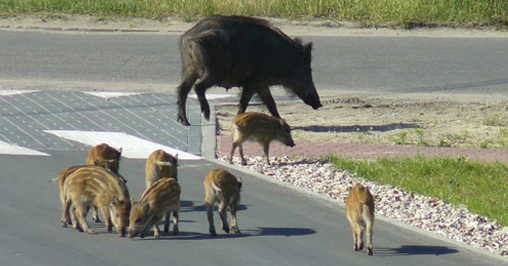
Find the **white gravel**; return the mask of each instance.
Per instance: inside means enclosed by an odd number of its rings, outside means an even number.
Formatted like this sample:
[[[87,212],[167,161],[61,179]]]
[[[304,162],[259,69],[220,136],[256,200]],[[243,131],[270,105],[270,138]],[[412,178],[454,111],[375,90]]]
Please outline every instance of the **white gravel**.
[[[382,185],[358,178],[348,172],[336,169],[330,164],[305,159],[293,160],[286,157],[282,158],[271,158],[271,166],[266,165],[261,157],[248,157],[246,167],[269,177],[304,188],[317,193],[326,195],[341,202],[345,202],[348,187],[352,186],[359,182],[369,187],[376,200],[376,214],[395,219],[410,225],[474,246],[480,247],[502,256],[508,257],[508,227],[502,227],[496,222],[472,213],[465,208],[458,208],[442,200],[414,194],[393,186]],[[240,165],[239,158],[235,157],[235,165]],[[227,161],[227,157],[221,157],[220,160]]]

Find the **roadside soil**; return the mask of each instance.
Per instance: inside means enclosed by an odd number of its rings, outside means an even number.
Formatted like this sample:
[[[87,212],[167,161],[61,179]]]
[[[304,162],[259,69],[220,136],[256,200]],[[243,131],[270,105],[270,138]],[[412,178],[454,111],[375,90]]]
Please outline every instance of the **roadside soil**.
[[[322,100],[323,107],[315,111],[296,98],[294,103],[278,103],[279,112],[292,128],[292,135],[296,142],[303,140],[315,142],[328,142],[399,145],[409,145],[431,147],[489,148],[508,148],[508,100],[496,98],[470,96],[454,97],[445,97],[441,96],[431,97],[418,95],[401,97],[395,95],[391,97],[373,97],[357,95],[353,96],[344,95],[339,97],[328,97]],[[231,135],[231,123],[237,110],[237,106],[222,106],[217,109],[216,115],[221,135]],[[258,111],[268,113],[266,106],[250,106],[247,111]]]

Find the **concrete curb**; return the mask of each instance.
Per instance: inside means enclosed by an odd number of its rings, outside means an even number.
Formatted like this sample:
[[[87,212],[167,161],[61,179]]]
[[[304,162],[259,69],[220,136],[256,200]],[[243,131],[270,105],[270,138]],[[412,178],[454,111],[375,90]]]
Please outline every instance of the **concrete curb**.
[[[212,126],[209,124],[204,124],[202,119],[202,154],[204,159],[230,169],[276,184],[313,197],[331,203],[337,204],[340,208],[345,209],[345,204],[329,197],[294,185],[277,180],[240,166],[230,164],[217,159],[215,153],[215,148],[217,147],[216,126]],[[426,231],[420,228],[414,227],[397,220],[380,215],[376,215],[376,219],[399,227],[406,230],[445,242],[449,243],[464,249],[472,251],[496,260],[504,264],[508,265],[508,259],[488,251],[482,248],[469,245],[432,232]],[[217,121],[215,116],[216,106],[212,105],[211,119],[216,125]]]

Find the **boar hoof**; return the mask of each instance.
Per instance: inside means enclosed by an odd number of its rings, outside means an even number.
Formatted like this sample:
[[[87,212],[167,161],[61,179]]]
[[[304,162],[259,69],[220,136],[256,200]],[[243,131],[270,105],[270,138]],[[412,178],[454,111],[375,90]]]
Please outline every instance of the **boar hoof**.
[[[101,219],[100,221],[99,217],[95,216],[93,217],[93,221],[97,223],[101,223]]]
[[[358,251],[364,250],[363,249],[364,246],[363,243],[360,243],[358,249]]]
[[[230,231],[229,227],[223,227],[222,230],[227,233],[231,232]]]
[[[66,228],[68,225],[67,221],[61,220],[61,226],[64,228]]]
[[[160,235],[158,234],[154,234],[154,239],[159,239],[160,237]]]
[[[93,230],[89,229],[85,231],[89,234],[95,234],[97,233]]]
[[[173,235],[178,235],[179,233],[179,228],[178,227],[174,227],[173,231]]]
[[[178,121],[185,126],[190,126],[190,124],[187,119],[187,118],[182,115],[178,115]]]
[[[217,235],[218,234],[214,231],[209,232],[211,233],[211,236],[216,237]]]
[[[237,227],[233,227],[232,229],[235,234],[240,234],[241,232]]]
[[[367,248],[367,254],[370,256],[374,255],[373,254],[373,249],[371,248]]]
[[[246,161],[242,161],[241,164],[242,166],[246,166],[247,164],[247,162]]]

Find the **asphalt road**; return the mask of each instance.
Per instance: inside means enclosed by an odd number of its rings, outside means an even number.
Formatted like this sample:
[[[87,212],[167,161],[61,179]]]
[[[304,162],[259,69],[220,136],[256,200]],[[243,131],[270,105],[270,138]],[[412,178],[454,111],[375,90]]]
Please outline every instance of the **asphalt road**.
[[[182,190],[181,236],[164,235],[160,240],[119,238],[116,234],[106,234],[102,224],[93,224],[99,235],[89,235],[60,227],[60,209],[57,184],[47,182],[65,167],[84,163],[88,147],[84,142],[48,134],[55,131],[120,132],[199,155],[200,134],[182,130],[174,120],[173,93],[164,96],[146,94],[99,100],[90,98],[81,92],[47,92],[56,89],[40,81],[52,81],[56,83],[87,84],[95,82],[175,85],[179,79],[179,59],[176,47],[177,35],[85,33],[66,34],[35,31],[0,31],[0,89],[25,88],[29,82],[31,88],[43,91],[11,96],[1,96],[0,141],[32,149],[48,156],[10,155],[0,153],[0,265],[168,265],[474,265],[498,265],[505,263],[485,254],[472,251],[454,243],[440,240],[378,220],[374,230],[374,258],[362,252],[353,252],[351,234],[343,209],[335,204],[253,176],[234,172],[243,177],[242,206],[238,216],[241,235],[222,235],[217,238],[210,238],[203,205],[202,180],[207,171],[219,166],[207,160],[182,160],[179,174]],[[508,55],[502,41],[497,39],[477,40],[473,39],[387,38],[307,37],[316,43],[314,65],[316,85],[328,90],[341,89],[366,89],[374,93],[403,90],[414,92],[423,88],[438,91],[453,85],[456,91],[468,93],[473,89],[501,92],[504,66]],[[144,187],[144,159],[122,159],[120,171],[127,179],[130,193],[139,199]],[[424,67],[413,63],[422,61],[429,63],[439,59],[445,66],[432,65]],[[476,55],[461,56],[445,61],[460,50]],[[455,84],[484,84],[479,87],[470,85],[460,87]],[[429,70],[428,74],[419,73],[423,69]],[[380,55],[374,59],[369,54]]]
[[[302,40],[314,42],[313,62],[314,80],[319,91],[330,91],[339,93],[345,91],[364,91],[370,93],[400,93],[429,92],[499,94],[506,95],[508,51],[505,38],[452,38],[359,36],[313,37],[302,36]],[[86,32],[66,33],[47,31],[5,31],[0,31],[0,63],[0,80],[20,80],[19,84],[9,84],[15,87],[22,87],[24,81],[38,81],[49,80],[65,82],[114,82],[160,85],[170,91],[180,82],[180,56],[177,45],[179,34],[118,33],[90,33]]]
[[[204,196],[202,181],[207,171],[218,166],[208,161],[181,161],[179,177],[182,188],[181,232],[179,236],[163,235],[156,241],[150,237],[130,239],[107,233],[103,224],[90,223],[98,235],[89,235],[77,232],[72,228],[61,228],[59,220],[61,212],[57,184],[48,182],[48,178],[55,177],[65,166],[81,163],[87,155],[85,151],[43,151],[50,153],[51,157],[0,156],[0,202],[0,265],[53,265],[209,265],[292,265],[451,265],[501,265],[499,261],[457,246],[406,230],[380,220],[375,223],[374,238],[374,256],[370,257],[364,252],[353,252],[351,234],[343,209],[337,205],[258,178],[234,172],[237,176],[243,176],[242,205],[238,214],[239,229],[243,232],[238,235],[227,235],[221,232],[216,239],[209,236],[205,209],[202,203]],[[144,181],[143,174],[144,160],[123,159],[120,171],[127,179],[131,195],[138,199],[143,191]],[[216,226],[220,224],[215,212]]]

